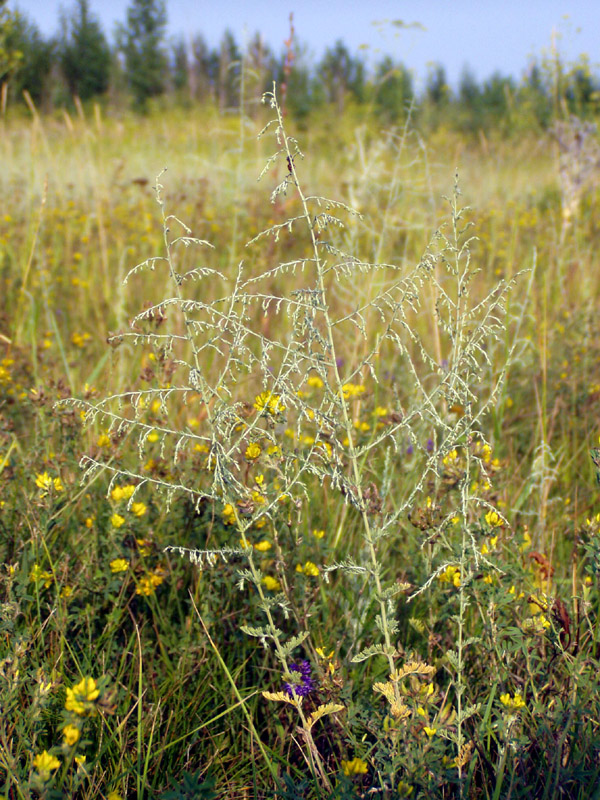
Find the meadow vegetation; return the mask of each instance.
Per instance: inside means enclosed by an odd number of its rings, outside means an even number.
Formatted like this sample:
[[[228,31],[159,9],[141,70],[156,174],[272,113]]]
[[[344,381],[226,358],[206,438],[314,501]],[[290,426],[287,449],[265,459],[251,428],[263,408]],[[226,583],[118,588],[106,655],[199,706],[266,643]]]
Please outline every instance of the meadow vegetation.
[[[8,114],[0,119],[4,212],[0,217],[0,788],[1,797],[153,798],[587,798],[600,781],[598,718],[600,518],[596,474],[600,380],[598,149],[595,130],[563,112],[561,125],[506,138],[437,127],[424,136],[410,119],[393,128],[349,105],[339,116],[320,109],[300,123],[284,116],[273,93],[253,118],[194,107],[135,116],[90,105],[48,115]]]

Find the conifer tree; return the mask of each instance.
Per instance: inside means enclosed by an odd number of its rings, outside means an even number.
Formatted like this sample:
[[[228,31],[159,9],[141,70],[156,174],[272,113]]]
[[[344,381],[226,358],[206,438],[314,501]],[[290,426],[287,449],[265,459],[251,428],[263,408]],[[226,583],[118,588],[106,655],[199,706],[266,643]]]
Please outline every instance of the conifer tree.
[[[395,64],[391,57],[387,56],[377,65],[375,79],[375,106],[379,114],[391,122],[396,123],[406,116],[407,110],[414,96],[412,77],[407,68],[401,64]]]
[[[5,45],[7,52],[21,54],[15,63],[15,67],[9,81],[9,94],[11,98],[22,100],[25,90],[36,105],[47,101],[49,95],[52,71],[55,55],[53,42],[43,37],[37,26],[24,15],[20,13],[16,17],[5,40]]]
[[[0,0],[0,82],[6,82],[11,74],[17,69],[23,58],[23,53],[15,45],[15,30],[19,22],[19,13],[6,9],[6,0]]]
[[[165,49],[166,15],[164,0],[132,0],[127,10],[127,25],[119,32],[120,45],[125,57],[125,66],[128,85],[133,95],[134,103],[138,109],[143,110],[149,99],[164,92],[168,61]]]
[[[59,44],[59,60],[70,94],[79,96],[83,101],[108,90],[110,70],[110,51],[108,43],[98,21],[91,15],[88,0],[77,0],[71,14],[62,14],[62,39]]]

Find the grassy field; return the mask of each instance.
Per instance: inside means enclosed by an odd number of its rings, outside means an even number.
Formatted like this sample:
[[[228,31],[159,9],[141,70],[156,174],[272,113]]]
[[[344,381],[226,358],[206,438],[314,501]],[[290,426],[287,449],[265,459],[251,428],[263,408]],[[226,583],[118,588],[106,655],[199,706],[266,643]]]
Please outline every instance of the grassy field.
[[[600,238],[597,191],[591,183],[573,197],[559,177],[559,148],[550,134],[522,134],[512,141],[440,130],[425,140],[411,126],[390,132],[355,114],[316,117],[300,131],[267,106],[252,120],[196,108],[135,117],[88,108],[52,117],[11,116],[1,119],[0,324],[0,796],[8,798],[352,798],[589,798],[600,784],[599,636],[600,508],[592,449],[598,445]]]

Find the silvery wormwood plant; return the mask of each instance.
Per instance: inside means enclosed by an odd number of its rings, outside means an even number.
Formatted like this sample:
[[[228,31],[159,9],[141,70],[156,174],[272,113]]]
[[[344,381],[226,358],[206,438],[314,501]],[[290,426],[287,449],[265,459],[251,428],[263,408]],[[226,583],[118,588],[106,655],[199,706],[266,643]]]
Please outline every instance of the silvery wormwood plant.
[[[504,335],[505,300],[510,286],[502,281],[480,301],[471,301],[472,270],[463,212],[458,205],[458,187],[450,200],[451,230],[437,232],[421,261],[413,268],[365,261],[344,251],[345,231],[357,214],[344,203],[307,193],[300,177],[303,155],[296,140],[287,133],[275,89],[264,97],[274,116],[259,135],[273,134],[276,146],[259,178],[283,171],[270,199],[296,211],[255,236],[247,245],[251,257],[262,240],[286,241],[291,258],[253,273],[246,263],[239,263],[232,277],[206,265],[183,271],[181,265],[195,251],[208,253],[209,243],[196,238],[182,221],[165,211],[159,175],[155,191],[163,219],[164,253],[135,266],[126,276],[125,283],[144,270],[163,270],[172,288],[170,296],[136,314],[129,332],[112,337],[113,346],[127,340],[150,350],[168,378],[147,389],[130,390],[96,401],[67,400],[82,410],[87,424],[97,423],[113,435],[136,441],[140,467],[132,469],[96,455],[83,455],[84,482],[103,469],[111,475],[108,492],[121,477],[137,486],[130,505],[144,488],[165,493],[167,510],[176,494],[188,494],[198,510],[207,502],[223,512],[241,542],[208,549],[167,548],[187,555],[196,565],[214,567],[218,561],[239,560],[238,586],[252,585],[264,618],[261,624],[242,628],[272,650],[281,667],[285,690],[264,693],[268,699],[291,704],[297,711],[309,762],[325,788],[332,786],[311,732],[318,719],[343,710],[343,705],[329,702],[307,715],[302,704],[307,675],[292,660],[292,653],[311,634],[306,630],[287,637],[274,620],[278,608],[288,620],[291,608],[284,580],[282,591],[267,591],[253,539],[259,529],[270,532],[280,562],[293,546],[291,511],[300,511],[316,482],[340,493],[362,528],[363,548],[321,568],[325,581],[335,569],[369,586],[369,603],[376,606],[377,639],[352,657],[355,662],[378,657],[386,661],[390,679],[373,687],[387,700],[391,717],[400,725],[410,712],[402,700],[401,681],[408,673],[429,677],[433,668],[417,662],[399,666],[397,602],[411,587],[395,580],[384,567],[385,546],[428,487],[443,480],[443,457],[459,448],[462,454],[458,508],[445,510],[421,545],[435,538],[441,561],[411,597],[423,591],[452,563],[461,573],[457,647],[449,656],[457,706],[457,726],[451,734],[459,754],[466,749],[462,723],[477,710],[464,703],[464,616],[468,603],[469,579],[482,560],[471,523],[489,503],[472,492],[472,473],[487,469],[473,442],[486,442],[482,423],[497,397],[507,366],[490,381],[492,344]],[[417,326],[425,285],[436,294],[435,320],[446,357],[441,364],[431,353]],[[370,380],[386,413],[367,439],[356,432],[356,409]],[[422,465],[401,500],[390,505],[396,459],[409,443]],[[162,469],[149,472],[141,468],[150,442],[159,438]],[[386,361],[404,376],[402,384],[383,385],[378,365]],[[191,479],[182,466],[190,455],[202,456],[202,470]],[[366,480],[368,463],[380,456],[381,476],[377,482]],[[348,341],[361,342],[361,356],[348,363]],[[185,424],[184,410],[192,407],[199,423],[193,428]],[[450,519],[461,518],[459,541]]]

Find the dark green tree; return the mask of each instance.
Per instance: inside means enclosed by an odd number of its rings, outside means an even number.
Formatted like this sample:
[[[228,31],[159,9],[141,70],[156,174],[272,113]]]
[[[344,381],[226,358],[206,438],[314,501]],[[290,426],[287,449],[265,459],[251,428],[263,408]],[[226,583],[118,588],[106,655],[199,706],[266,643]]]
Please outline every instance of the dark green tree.
[[[233,34],[230,30],[226,30],[221,40],[219,52],[218,87],[217,92],[220,111],[230,108],[235,108],[239,106],[240,90],[240,77],[242,58]]]
[[[459,102],[470,109],[476,109],[480,104],[481,92],[480,87],[474,74],[470,68],[465,67],[462,72],[459,83],[458,96]]]
[[[472,70],[468,67],[464,67],[459,82],[457,99],[455,111],[457,116],[457,121],[458,127],[464,131],[468,131],[475,132],[480,130],[483,124],[483,114],[482,105],[481,88]]]
[[[176,40],[172,46],[172,66],[171,64],[173,87],[177,93],[182,94],[189,88],[189,70],[188,51],[184,39],[181,37]]]
[[[168,61],[165,48],[166,13],[164,0],[133,0],[127,10],[127,23],[125,28],[121,28],[118,34],[119,46],[125,56],[125,67],[128,84],[133,96],[135,106],[142,111],[146,108],[148,100],[163,93],[165,89],[165,78],[167,73]]]
[[[395,123],[405,117],[409,106],[414,94],[413,89],[412,76],[406,67],[401,64],[396,65],[390,56],[386,56],[377,66],[375,76],[375,86],[374,99],[377,112],[389,122]]]
[[[70,12],[61,14],[61,28],[62,32],[58,48],[59,63],[70,94],[79,96],[83,101],[97,95],[106,92],[109,84],[111,57],[109,45],[99,23],[90,12],[88,0],[76,0],[75,4]]]
[[[219,69],[219,57],[216,51],[210,50],[205,40],[201,34],[196,34],[192,40],[191,51],[191,68],[190,72],[192,97],[200,101],[215,100]]]
[[[263,93],[271,89],[276,71],[276,63],[273,55],[260,33],[256,33],[247,44],[243,61],[245,92],[244,104],[247,111],[253,112],[260,107],[260,99]]]
[[[552,96],[551,87],[544,72],[537,63],[533,62],[525,74],[517,93],[517,98],[519,113],[516,118],[520,128],[527,128],[537,126],[543,129],[547,128],[552,122]]]
[[[565,94],[566,103],[570,113],[580,116],[595,115],[599,107],[600,93],[600,86],[597,75],[594,75],[586,57],[581,55],[579,62],[575,64],[569,72],[567,79],[567,86]]]
[[[418,114],[419,121],[425,128],[434,129],[441,125],[452,123],[452,117],[455,112],[452,102],[452,94],[447,79],[444,67],[437,63],[429,65],[428,73],[423,100],[419,107]]]
[[[447,81],[445,69],[442,65],[436,63],[431,66],[428,74],[425,93],[427,102],[436,107],[444,107],[449,103],[450,97],[450,90]]]
[[[515,86],[512,79],[496,72],[483,82],[480,101],[485,127],[503,129],[508,131],[512,126],[511,108],[515,92]]]
[[[351,93],[359,103],[363,99],[365,79],[363,62],[352,56],[342,41],[338,40],[333,48],[328,48],[317,70],[318,75],[324,91],[326,101],[335,104],[339,112],[343,111],[347,94]]]
[[[27,91],[36,105],[44,103],[49,98],[50,82],[50,77],[55,54],[53,43],[43,38],[37,26],[22,14],[18,14],[5,41],[5,45],[9,52],[20,53],[20,57],[17,62],[9,82],[9,96],[14,99],[23,100],[23,91]]]
[[[0,0],[0,82],[5,83],[18,67],[23,58],[23,53],[14,46],[15,39],[14,34],[19,21],[20,16],[18,12],[12,11],[6,8],[7,0]]]

